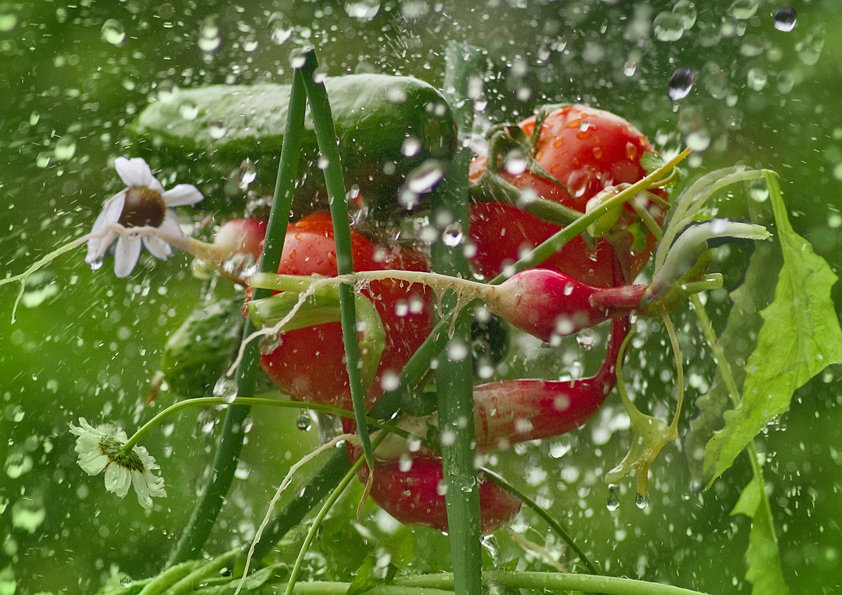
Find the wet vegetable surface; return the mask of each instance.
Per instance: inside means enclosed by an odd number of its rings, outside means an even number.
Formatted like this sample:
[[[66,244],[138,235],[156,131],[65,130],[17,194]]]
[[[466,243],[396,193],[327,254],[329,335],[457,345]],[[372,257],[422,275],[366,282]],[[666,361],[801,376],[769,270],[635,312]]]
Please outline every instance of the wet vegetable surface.
[[[842,264],[839,238],[842,118],[838,112],[840,44],[830,33],[842,26],[832,1],[795,6],[797,21],[773,3],[725,1],[706,4],[574,2],[525,7],[510,3],[466,3],[446,9],[422,2],[239,3],[188,2],[183,12],[173,4],[12,2],[0,6],[0,55],[4,57],[1,129],[6,140],[0,147],[1,210],[0,274],[17,272],[58,245],[88,230],[103,200],[120,189],[109,161],[130,152],[129,126],[148,104],[197,86],[288,82],[292,50],[305,40],[316,45],[330,77],[359,70],[410,75],[438,87],[442,79],[442,39],[458,37],[487,49],[492,73],[475,85],[479,120],[516,121],[528,117],[538,102],[582,102],[622,114],[643,129],[660,152],[674,152],[686,144],[695,150],[686,167],[699,173],[738,162],[779,171],[793,226],[838,273]],[[150,416],[143,402],[169,336],[203,300],[232,298],[234,291],[193,278],[183,253],[162,264],[146,256],[125,283],[89,270],[81,252],[59,258],[29,283],[15,325],[0,323],[1,460],[0,534],[4,535],[0,586],[16,584],[19,592],[95,591],[117,568],[132,576],[150,576],[160,569],[193,503],[220,415],[212,410],[175,417],[156,438],[156,457],[166,472],[169,497],[147,514],[132,498],[116,499],[78,469],[67,424],[82,415],[92,421],[119,420],[129,430]],[[602,476],[622,457],[630,442],[614,395],[584,431],[497,454],[492,466],[525,489],[615,576],[628,575],[715,592],[750,592],[744,556],[749,544],[749,522],[745,515],[729,516],[751,473],[742,458],[707,492],[700,494],[693,443],[663,450],[647,510],[635,508],[630,486],[613,512]],[[827,369],[798,392],[789,411],[766,429],[761,439],[765,476],[770,486],[785,576],[792,592],[831,593],[841,588],[838,474],[841,430],[839,366]],[[253,533],[287,467],[319,442],[297,414],[268,409],[252,420],[231,498],[207,548],[223,552]],[[362,532],[351,522],[363,486],[356,486],[325,526],[308,569],[315,576],[347,580],[380,545],[390,548],[393,563],[420,571],[449,569],[447,540],[427,529],[397,529],[368,503]],[[549,348],[515,333],[500,377],[590,375],[601,362],[599,336],[588,332]],[[633,378],[638,406],[662,413],[675,376],[658,321],[650,322],[636,335],[628,366],[657,372]],[[216,189],[230,170],[207,173],[190,155],[173,164],[154,153],[151,169],[167,180]],[[705,392],[714,369],[698,335],[684,335],[689,397]],[[488,559],[522,561],[530,571],[547,568],[542,558],[500,533]],[[749,251],[733,244],[718,255],[714,266],[732,280],[741,279]],[[560,550],[541,520],[524,511],[514,529],[532,541]],[[727,286],[707,297],[713,324],[721,330],[731,310]],[[768,204],[768,194],[752,183],[744,189],[758,205]],[[16,292],[5,287],[0,292],[0,312],[9,313]],[[696,78],[678,77],[670,100],[670,79],[677,68],[691,68]],[[256,188],[248,176],[235,181],[238,196]],[[691,327],[689,315],[674,320],[681,334]],[[831,293],[839,311],[842,289],[837,283]],[[168,405],[176,398],[162,391],[157,402]],[[228,199],[205,192],[218,205]]]

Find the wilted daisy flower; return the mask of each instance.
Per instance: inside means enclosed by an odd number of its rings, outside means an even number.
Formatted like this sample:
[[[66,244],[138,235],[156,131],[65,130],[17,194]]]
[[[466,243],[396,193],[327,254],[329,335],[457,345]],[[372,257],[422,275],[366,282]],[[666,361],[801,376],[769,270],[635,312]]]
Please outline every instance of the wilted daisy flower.
[[[115,273],[117,277],[125,277],[129,275],[138,261],[142,243],[155,257],[164,260],[173,253],[170,244],[156,235],[149,234],[137,235],[121,233],[107,227],[112,224],[118,224],[127,229],[146,227],[158,228],[163,236],[186,238],[180,227],[175,211],[172,207],[194,204],[204,198],[194,185],[180,184],[169,190],[164,190],[163,186],[153,175],[144,159],[118,157],[114,163],[117,172],[127,187],[107,200],[91,231],[94,237],[87,241],[88,251],[86,260],[94,269],[99,268],[108,249],[116,239],[115,258]]]
[[[79,427],[70,423],[70,430],[77,438],[75,450],[78,454],[78,465],[91,476],[105,471],[105,488],[122,498],[127,494],[130,486],[134,487],[139,502],[146,510],[152,507],[152,497],[166,497],[163,478],[155,476],[152,471],[159,468],[155,460],[144,447],[136,446],[128,453],[122,450],[128,439],[123,430],[111,424],[103,424],[96,427],[91,426],[84,418],[79,418]]]

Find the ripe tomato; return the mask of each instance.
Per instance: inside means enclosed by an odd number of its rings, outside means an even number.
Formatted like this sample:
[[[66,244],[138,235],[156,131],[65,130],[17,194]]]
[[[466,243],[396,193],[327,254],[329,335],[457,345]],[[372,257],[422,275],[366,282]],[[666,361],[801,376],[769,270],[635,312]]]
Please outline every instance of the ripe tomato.
[[[279,346],[261,357],[261,366],[282,391],[297,399],[350,408],[350,396],[340,324],[336,322],[290,331],[281,335]],[[429,334],[431,326],[426,293],[423,287],[389,280],[372,282],[364,292],[373,302],[386,331],[386,345],[374,380],[367,393],[369,406],[383,393],[382,380],[388,374],[398,374],[405,363]],[[336,276],[337,270],[332,222],[328,213],[316,213],[291,224],[288,229],[278,272],[282,274]],[[354,271],[396,269],[426,271],[427,258],[418,251],[379,246],[352,229],[351,236]]]
[[[646,175],[640,161],[642,154],[653,150],[647,139],[633,125],[612,113],[580,105],[566,105],[550,113],[544,120],[530,155],[558,184],[529,170],[514,176],[503,169],[497,173],[516,188],[534,190],[539,196],[584,213],[588,201],[605,188],[623,183],[634,183]],[[478,272],[487,277],[492,277],[501,272],[507,263],[516,261],[523,252],[539,244],[562,228],[557,225],[547,223],[515,207],[498,202],[473,204],[471,212],[471,237],[477,247],[473,262]],[[604,287],[613,285],[612,256],[614,251],[605,240],[598,240],[596,247],[589,247],[579,236],[541,266],[565,272],[590,285]],[[626,233],[627,256],[618,254],[629,281],[640,272],[648,260],[654,245],[654,238],[647,234],[646,248],[631,254],[632,237]],[[486,157],[480,156],[471,164],[470,179],[475,183],[487,169]],[[520,123],[520,127],[527,136],[532,134],[537,119],[533,116]],[[637,220],[631,205],[627,205],[620,223],[627,225]],[[663,218],[663,213],[656,207],[655,219]]]

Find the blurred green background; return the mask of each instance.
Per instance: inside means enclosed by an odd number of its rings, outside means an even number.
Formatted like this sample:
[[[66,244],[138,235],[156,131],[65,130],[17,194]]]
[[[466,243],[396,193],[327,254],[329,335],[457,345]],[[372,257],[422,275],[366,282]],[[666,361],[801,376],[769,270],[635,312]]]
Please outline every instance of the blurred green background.
[[[1,0],[0,13],[0,275],[19,273],[36,259],[89,230],[103,200],[122,187],[109,162],[118,155],[132,156],[125,127],[146,103],[173,88],[215,83],[289,82],[289,54],[301,43],[313,44],[330,76],[360,70],[414,75],[438,86],[443,80],[443,44],[451,38],[487,48],[490,69],[480,121],[517,120],[542,102],[579,101],[617,112],[638,125],[661,151],[673,152],[687,143],[698,151],[689,159],[692,173],[739,162],[779,171],[794,226],[839,273],[842,163],[842,77],[840,72],[842,12],[835,0],[792,3],[799,16],[791,33],[775,29],[772,15],[781,4],[758,0],[699,2],[548,1],[497,0],[450,3],[420,0],[343,2],[99,1]],[[135,578],[157,573],[192,506],[213,447],[219,411],[188,411],[144,442],[163,468],[169,496],[146,515],[131,494],[123,501],[104,491],[102,477],[89,478],[77,467],[68,425],[82,415],[92,422],[119,421],[130,431],[178,396],[164,393],[152,409],[143,404],[166,337],[204,298],[227,295],[226,290],[193,278],[185,254],[160,264],[146,255],[128,280],[115,280],[110,261],[96,274],[85,265],[82,248],[58,259],[30,282],[15,324],[8,322],[16,288],[0,287],[0,593],[93,592],[116,567]],[[654,468],[651,506],[639,511],[625,485],[619,510],[608,511],[602,475],[622,458],[629,440],[615,395],[597,419],[576,434],[498,454],[492,463],[546,506],[608,572],[720,593],[748,592],[743,557],[748,541],[748,519],[728,515],[750,473],[743,459],[708,492],[696,493],[681,446],[668,446]],[[834,593],[842,589],[842,534],[837,515],[842,506],[840,383],[838,369],[826,371],[797,393],[793,408],[760,439],[786,577],[794,593]],[[318,442],[314,432],[297,430],[295,414],[264,410],[254,419],[234,488],[206,551],[217,554],[251,536],[274,489],[290,465]],[[352,520],[358,487],[319,546],[326,559],[311,561],[328,578],[346,579],[360,561],[347,553],[359,544],[361,555],[377,544],[376,508],[369,506],[359,524]],[[662,334],[652,333],[627,367],[640,369],[639,401],[663,417],[671,410],[672,367]],[[412,570],[446,567],[446,541],[429,530],[407,531]],[[677,66],[695,70],[695,85],[688,97],[672,103],[667,96],[667,81]],[[511,347],[514,368],[530,358],[564,371],[557,354],[528,343]],[[542,523],[523,512],[514,528],[531,540],[563,552]],[[541,561],[499,536],[499,561],[520,557],[521,568],[541,568]],[[711,363],[699,355],[690,368],[691,386],[711,377]],[[735,252],[727,284],[737,285],[742,258]],[[209,189],[220,180],[178,179]],[[688,316],[688,343],[701,344]],[[716,321],[728,312],[722,301],[712,309]],[[167,163],[154,170],[169,183]],[[836,285],[834,303],[842,304],[842,288]]]

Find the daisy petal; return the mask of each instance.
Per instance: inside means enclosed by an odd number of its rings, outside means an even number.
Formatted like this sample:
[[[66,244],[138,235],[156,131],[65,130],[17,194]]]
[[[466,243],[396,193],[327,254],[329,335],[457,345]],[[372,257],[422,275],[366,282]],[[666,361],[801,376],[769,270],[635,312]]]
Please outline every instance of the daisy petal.
[[[167,235],[177,237],[186,237],[186,236],[180,226],[177,215],[173,209],[167,209],[167,212],[163,221],[159,227],[161,232]]]
[[[120,236],[117,241],[115,256],[115,275],[119,278],[127,277],[133,270],[138,260],[141,249],[141,239],[136,237]]]
[[[137,158],[127,159],[123,157],[117,157],[114,162],[115,169],[122,180],[128,187],[136,186],[147,187],[157,192],[162,193],[164,189],[160,182],[154,177],[147,163],[141,158]]]
[[[112,492],[122,498],[127,494],[132,483],[131,476],[131,472],[117,464],[113,462],[105,469],[105,486],[107,490]]]
[[[152,235],[143,236],[143,243],[151,254],[160,260],[166,260],[172,253],[172,249],[169,244],[160,238]]]
[[[186,205],[191,205],[203,200],[203,196],[199,190],[194,186],[189,184],[179,184],[169,190],[163,192],[162,196],[167,206],[172,207]]]

